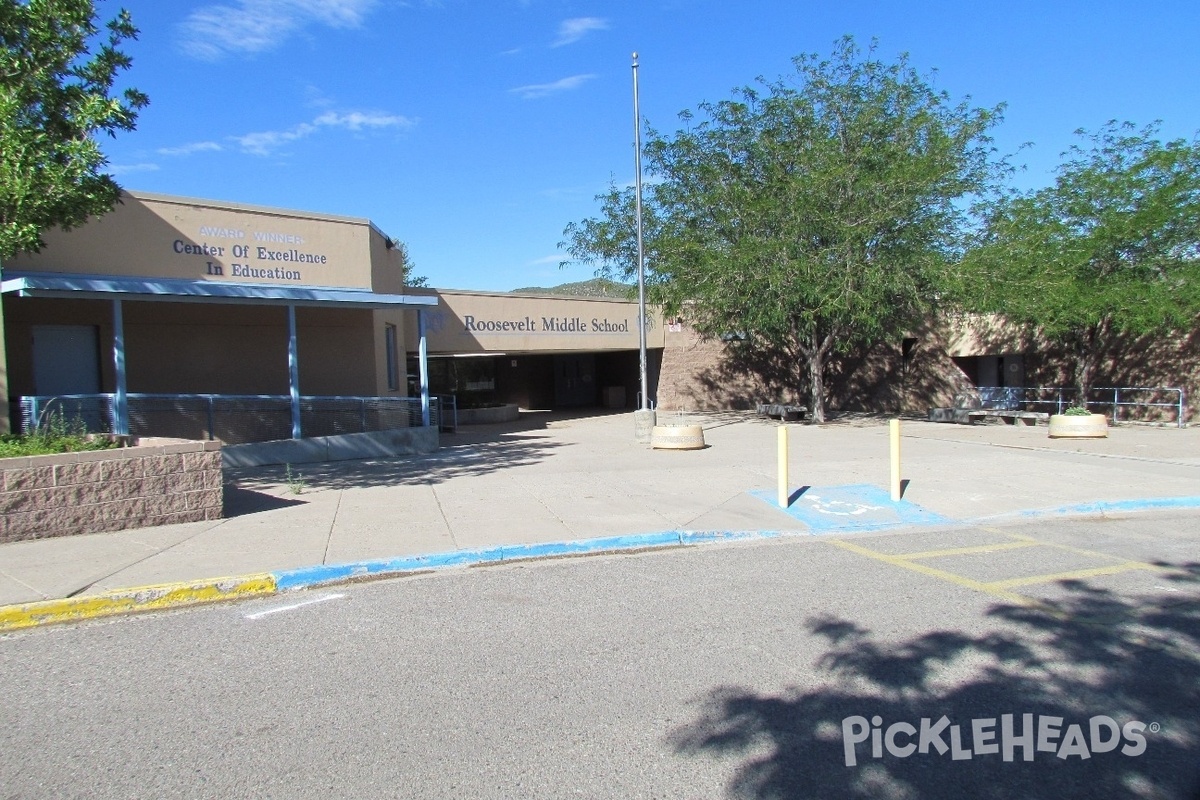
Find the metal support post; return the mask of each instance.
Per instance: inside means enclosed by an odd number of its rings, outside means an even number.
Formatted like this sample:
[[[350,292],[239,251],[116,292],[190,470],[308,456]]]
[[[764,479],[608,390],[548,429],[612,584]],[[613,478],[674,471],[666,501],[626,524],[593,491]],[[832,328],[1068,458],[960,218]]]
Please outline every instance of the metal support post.
[[[289,364],[289,380],[292,426],[292,439],[301,439],[301,419],[298,368],[298,352],[295,310],[295,306],[290,304],[287,307],[288,318],[289,340],[288,358]]]

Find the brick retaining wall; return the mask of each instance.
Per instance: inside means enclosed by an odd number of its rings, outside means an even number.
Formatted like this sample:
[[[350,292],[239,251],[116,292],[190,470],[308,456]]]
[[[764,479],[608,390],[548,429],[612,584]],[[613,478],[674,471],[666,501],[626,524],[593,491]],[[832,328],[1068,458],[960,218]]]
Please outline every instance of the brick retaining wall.
[[[222,518],[223,507],[220,442],[190,442],[183,443],[5,459],[0,459],[0,543]]]

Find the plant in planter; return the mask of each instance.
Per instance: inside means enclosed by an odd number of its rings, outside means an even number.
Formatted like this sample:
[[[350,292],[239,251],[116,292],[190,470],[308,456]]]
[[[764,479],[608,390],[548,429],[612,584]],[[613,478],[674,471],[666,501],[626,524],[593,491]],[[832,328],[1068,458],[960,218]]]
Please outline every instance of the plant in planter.
[[[114,448],[120,446],[119,439],[111,436],[88,434],[85,426],[80,420],[68,421],[60,414],[55,414],[48,419],[45,425],[28,434],[0,434],[0,457],[17,457]]]
[[[1088,411],[1084,406],[1072,406],[1060,414],[1051,415],[1049,422],[1049,438],[1105,438],[1108,434],[1107,418],[1102,414],[1096,414]]]

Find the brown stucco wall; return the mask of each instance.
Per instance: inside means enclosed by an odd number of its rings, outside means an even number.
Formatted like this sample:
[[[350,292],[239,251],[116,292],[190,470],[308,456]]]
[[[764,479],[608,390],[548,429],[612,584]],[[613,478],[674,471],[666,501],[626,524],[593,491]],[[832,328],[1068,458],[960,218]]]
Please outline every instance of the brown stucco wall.
[[[222,478],[220,444],[215,442],[197,442],[0,460],[0,543],[185,522],[220,519],[222,515]]]
[[[637,302],[616,299],[492,293],[451,290],[434,290],[440,305],[427,311],[427,333],[430,353],[535,352],[593,352],[638,349]],[[647,348],[663,347],[662,316],[652,308],[648,313],[652,323],[647,333]],[[416,341],[415,313],[409,327],[409,341]],[[561,322],[566,330],[559,329],[555,321]]]
[[[1200,324],[1191,334],[1160,337],[1129,337],[1116,339],[1105,351],[1093,382],[1096,387],[1177,387],[1184,391],[1184,422],[1200,421]],[[1070,354],[1047,347],[1036,352],[1030,360],[1032,368],[1027,370],[1035,384],[1041,386],[1071,386]],[[1172,408],[1159,407],[1139,408],[1122,407],[1119,413],[1121,419],[1155,422],[1176,422],[1177,414]],[[1127,393],[1133,396],[1165,403],[1175,403],[1176,394],[1161,393],[1153,397],[1148,393]]]
[[[682,331],[667,333],[658,392],[658,408],[665,410],[691,410],[752,409],[761,402],[774,402],[808,404],[808,374],[805,366],[769,360],[718,340],[704,338],[684,324]],[[932,327],[911,334],[916,341],[905,360],[901,342],[880,344],[849,354],[836,355],[829,360],[826,373],[826,403],[828,412],[868,411],[893,413],[904,412],[923,413],[929,406],[948,405],[956,392],[970,385],[947,353],[945,331]]]
[[[796,390],[774,385],[768,378],[747,369],[735,359],[730,347],[721,341],[704,338],[684,324],[681,330],[666,330],[657,389],[657,407],[661,410],[693,410],[752,409],[759,402],[774,400],[790,402],[798,397]]]
[[[125,301],[124,310],[127,380],[129,392],[168,393],[284,394],[288,392],[288,340],[287,313],[284,307]],[[375,337],[382,339],[382,325],[376,332],[372,311],[356,309],[297,308],[297,343],[300,356],[300,387],[302,394],[376,395]],[[9,392],[13,397],[35,394],[32,364],[32,326],[47,324],[93,325],[98,328],[102,390],[111,392],[115,383],[112,355],[112,307],[109,301],[5,298],[7,351],[11,366]]]
[[[320,286],[371,289],[372,274],[370,237],[372,230],[368,220],[215,201],[124,191],[119,204],[110,212],[68,232],[56,229],[44,232],[45,247],[38,253],[18,255],[4,263],[5,270],[121,276],[139,276],[287,286]],[[261,271],[279,269],[289,274],[285,277],[238,273],[241,267]]]
[[[856,411],[923,414],[931,407],[951,405],[955,394],[973,387],[972,381],[954,361],[954,357],[1022,355],[1027,387],[1069,386],[1070,381],[1069,356],[994,319],[947,319],[911,331],[907,337],[912,341],[905,359],[903,341],[884,342],[830,359],[826,375],[827,407],[831,413]],[[747,409],[762,401],[807,402],[807,374],[789,365],[757,361],[740,356],[735,347],[716,340],[705,340],[685,325],[681,332],[667,332],[657,404],[663,410]],[[1185,392],[1185,421],[1193,421],[1200,412],[1200,326],[1188,335],[1118,339],[1106,352],[1094,385],[1124,387],[1181,387]],[[1121,408],[1121,420],[1176,422],[1174,408]],[[1164,393],[1154,400],[1171,403],[1175,395]]]
[[[385,294],[405,294],[405,259],[384,233],[365,219],[127,191],[113,211],[70,231],[46,231],[46,246],[39,253],[21,254],[4,262],[5,276],[26,272],[178,279],[290,287],[309,286],[368,290]],[[286,394],[289,388],[287,311],[283,306],[222,303],[185,303],[126,299],[123,303],[128,389],[134,393]],[[416,310],[391,306],[380,310],[297,307],[300,391],[306,395],[406,396],[405,355],[417,343],[410,333]],[[0,313],[0,401],[34,393],[32,325],[83,325],[96,327],[101,391],[114,391],[112,304],[110,300],[35,299],[5,295]],[[395,389],[389,387],[385,331],[388,324],[397,328],[395,367],[400,379]],[[237,266],[287,270],[288,276],[238,275]],[[260,246],[282,258],[262,258]],[[9,418],[0,407],[0,431]]]

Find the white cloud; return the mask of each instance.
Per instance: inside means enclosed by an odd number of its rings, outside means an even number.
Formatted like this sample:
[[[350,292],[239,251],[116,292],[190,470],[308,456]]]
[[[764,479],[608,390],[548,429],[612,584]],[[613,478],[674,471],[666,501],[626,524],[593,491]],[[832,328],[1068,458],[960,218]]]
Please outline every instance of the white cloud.
[[[337,29],[359,28],[369,12],[377,5],[379,0],[235,0],[232,5],[209,5],[194,11],[177,29],[180,46],[186,54],[201,60],[214,61],[231,54],[251,54],[272,50],[309,25],[321,25]]]
[[[219,143],[210,141],[202,141],[174,147],[160,148],[155,151],[157,154],[167,156],[185,156],[200,152],[219,152],[225,150]]]
[[[409,128],[416,124],[415,120],[404,116],[377,112],[357,112],[339,113],[330,111],[322,113],[310,122],[301,123],[285,130],[256,132],[230,137],[245,153],[268,156],[281,147],[291,142],[308,137],[323,129],[341,129],[357,132],[367,129],[376,130],[388,128]]]
[[[559,253],[536,259],[532,261],[527,262],[525,266],[557,265],[570,259],[570,255]]]
[[[354,131],[358,131],[364,128],[376,129],[380,128],[397,127],[406,128],[415,125],[415,120],[407,117],[379,112],[352,112],[341,114],[334,112],[326,112],[317,117],[312,124],[317,126],[345,128]]]
[[[529,85],[513,88],[508,91],[518,95],[523,99],[537,99],[561,92],[577,89],[586,82],[596,77],[593,73],[568,77],[551,83]]]
[[[560,25],[557,39],[552,46],[561,47],[578,41],[591,31],[604,30],[609,27],[608,22],[604,19],[596,17],[581,17],[564,20]]]
[[[304,88],[305,103],[308,107],[321,109],[328,108],[334,105],[334,100],[321,89],[313,85],[309,85]]]
[[[106,172],[111,175],[118,176],[144,172],[152,172],[160,169],[159,165],[151,163],[140,163],[136,164],[120,165],[114,164],[108,165]]]
[[[257,132],[231,137],[244,152],[256,155],[266,156],[284,145],[296,140],[307,137],[316,131],[316,127],[309,123],[302,123],[286,131],[271,131]]]

